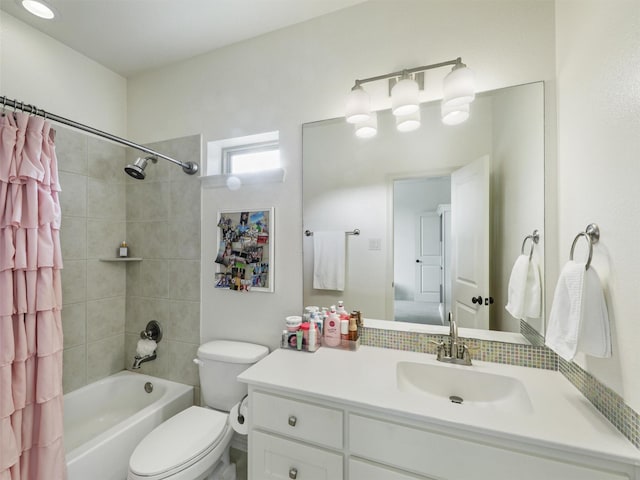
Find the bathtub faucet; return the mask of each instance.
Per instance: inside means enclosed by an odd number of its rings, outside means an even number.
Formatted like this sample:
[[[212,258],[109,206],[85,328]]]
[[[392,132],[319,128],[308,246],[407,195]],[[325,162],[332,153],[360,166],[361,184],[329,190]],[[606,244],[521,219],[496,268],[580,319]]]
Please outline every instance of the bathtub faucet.
[[[155,360],[157,356],[155,352],[153,354],[149,355],[139,356],[141,355],[136,355],[134,358],[134,362],[132,368],[133,369],[139,369],[142,363],[149,362],[147,361]]]

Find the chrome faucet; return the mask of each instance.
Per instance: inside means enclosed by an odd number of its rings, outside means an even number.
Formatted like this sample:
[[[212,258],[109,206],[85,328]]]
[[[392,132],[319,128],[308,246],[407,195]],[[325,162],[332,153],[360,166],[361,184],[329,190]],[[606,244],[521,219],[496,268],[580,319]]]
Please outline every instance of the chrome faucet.
[[[132,368],[133,369],[139,369],[142,363],[149,362],[147,361],[155,360],[157,356],[155,352],[153,354],[144,356],[136,355],[134,358],[134,362]]]
[[[438,342],[431,340],[429,342],[436,344],[437,348],[436,353],[436,359],[443,362],[469,366],[472,366],[469,347],[463,343],[459,342],[456,322],[453,318],[451,312],[449,312],[448,317],[450,324],[449,343],[448,347],[443,341]]]

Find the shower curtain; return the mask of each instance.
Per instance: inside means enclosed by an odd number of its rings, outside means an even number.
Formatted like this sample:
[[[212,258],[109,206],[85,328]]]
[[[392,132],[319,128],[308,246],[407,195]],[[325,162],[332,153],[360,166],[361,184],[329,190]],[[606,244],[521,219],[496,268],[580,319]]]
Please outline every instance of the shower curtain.
[[[58,173],[53,141],[54,132],[44,119],[20,112],[4,113],[0,117],[0,480],[63,480],[66,476],[63,441],[62,340],[61,310],[62,300],[60,273],[62,262],[59,237],[60,217]]]

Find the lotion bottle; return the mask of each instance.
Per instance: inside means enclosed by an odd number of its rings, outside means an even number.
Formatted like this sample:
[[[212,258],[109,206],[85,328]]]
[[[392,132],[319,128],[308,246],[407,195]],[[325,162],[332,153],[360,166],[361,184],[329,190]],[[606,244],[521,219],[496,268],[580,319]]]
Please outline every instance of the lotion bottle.
[[[334,347],[339,346],[341,342],[340,329],[340,319],[335,310],[335,306],[332,306],[329,314],[327,318],[324,323],[324,340],[326,345]]]

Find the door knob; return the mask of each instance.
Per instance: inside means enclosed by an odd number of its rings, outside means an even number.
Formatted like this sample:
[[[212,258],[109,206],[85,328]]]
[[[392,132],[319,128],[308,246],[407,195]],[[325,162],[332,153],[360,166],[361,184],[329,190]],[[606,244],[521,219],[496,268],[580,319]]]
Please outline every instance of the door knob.
[[[477,297],[472,297],[472,303],[482,305],[483,300],[482,296],[478,295]]]
[[[416,263],[422,263],[422,261],[418,259],[416,259]]]
[[[493,297],[488,297],[486,298],[485,299],[485,305],[489,305],[494,303],[494,301]]]

